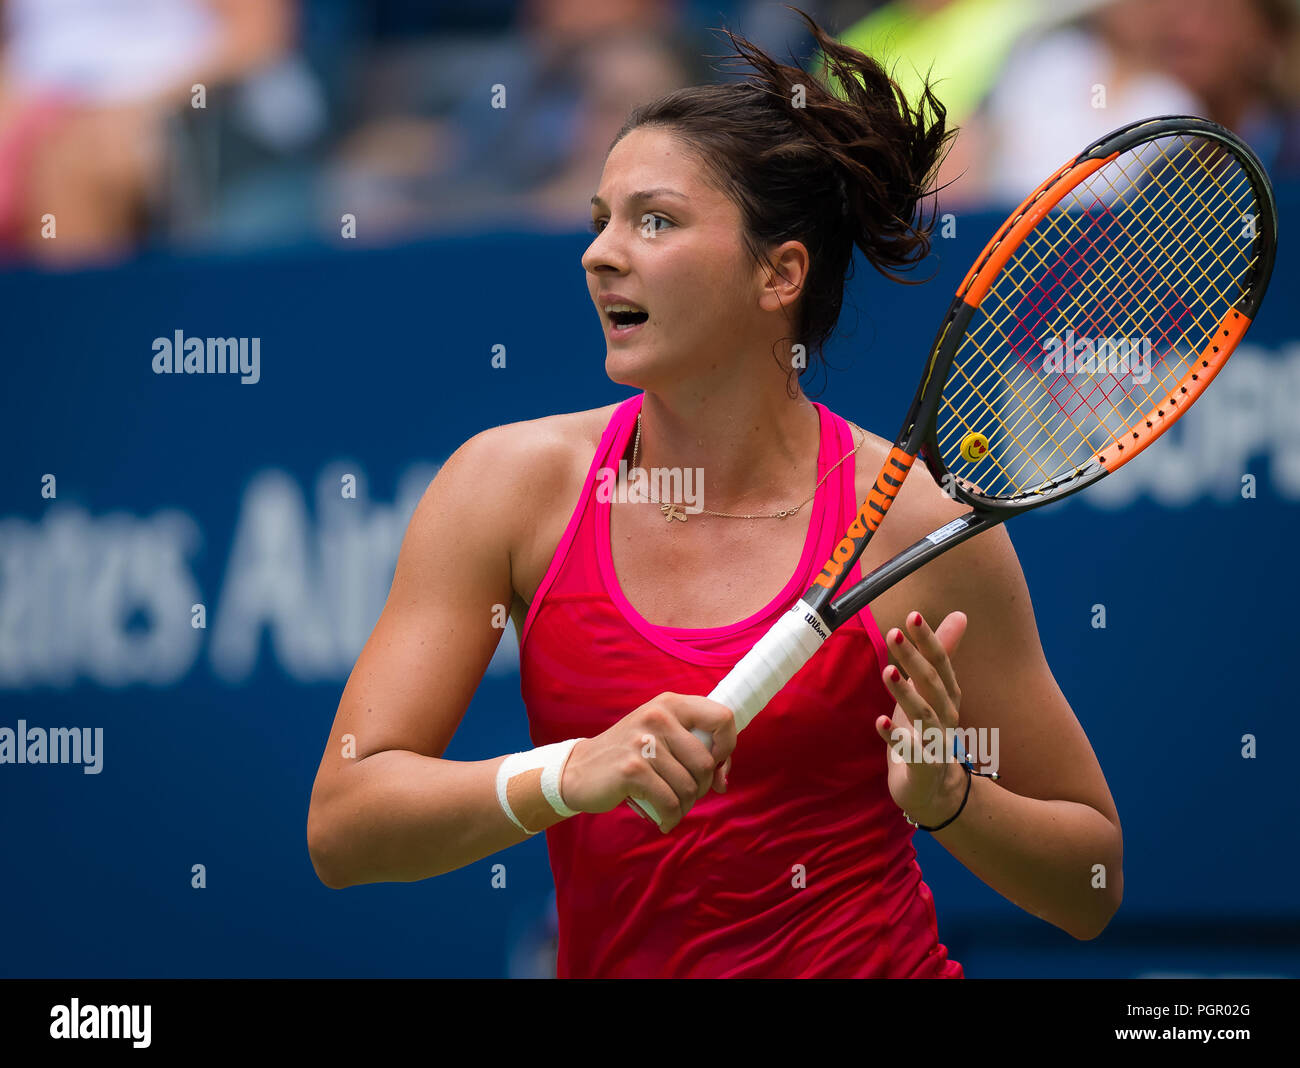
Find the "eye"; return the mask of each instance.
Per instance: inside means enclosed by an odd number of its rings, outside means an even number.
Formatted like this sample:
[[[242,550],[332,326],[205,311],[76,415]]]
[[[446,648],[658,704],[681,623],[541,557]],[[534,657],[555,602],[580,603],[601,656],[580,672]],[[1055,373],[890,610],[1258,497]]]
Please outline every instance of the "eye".
[[[649,220],[657,224],[663,223],[666,227],[676,225],[665,217],[654,213],[644,213],[637,227],[642,229]],[[607,220],[600,218],[589,222],[587,230],[592,233],[599,234],[607,224]],[[654,224],[652,232],[656,233],[661,231],[662,227]]]

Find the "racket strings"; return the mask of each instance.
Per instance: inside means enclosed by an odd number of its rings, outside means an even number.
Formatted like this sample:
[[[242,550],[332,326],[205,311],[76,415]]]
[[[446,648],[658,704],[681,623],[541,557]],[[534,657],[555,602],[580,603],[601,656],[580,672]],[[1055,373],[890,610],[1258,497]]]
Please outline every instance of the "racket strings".
[[[1044,423],[1043,428],[1050,439],[1054,439],[1056,445],[1059,447],[1061,443],[1059,439],[1051,427],[1046,425],[1040,414],[1032,408],[1026,409],[1024,403],[1026,399],[1025,392],[1021,387],[1022,383],[1016,382],[1012,382],[1012,388],[1013,392],[1018,395],[1017,400],[1021,407],[1021,411],[1029,415],[1037,416],[1040,423]],[[1077,318],[1078,312],[1077,306],[1080,302],[1080,298],[1084,296],[1093,295],[1093,287],[1087,278],[1079,275],[1076,269],[1073,274],[1080,280],[1074,284],[1071,291],[1074,298],[1074,303],[1076,306],[1073,310]],[[1073,251],[1077,250],[1078,240],[1080,236],[1077,217],[1074,221],[1073,233],[1066,231],[1062,232],[1058,224],[1057,229],[1057,237],[1063,236],[1068,240],[1067,251]],[[1038,304],[1038,299],[1032,293],[1027,292],[1023,284],[1017,284],[1016,288],[1019,290],[1020,294],[1036,306],[1041,313],[1041,308]],[[1088,320],[1093,325],[1089,328],[1095,333],[1102,333],[1106,331],[1097,328],[1103,324],[1099,324],[1096,317],[1088,316]],[[1140,258],[1147,260],[1149,262],[1151,258],[1146,249],[1139,243],[1136,247],[1138,252],[1142,254]],[[1133,261],[1137,257],[1124,255],[1121,248],[1120,253],[1126,261],[1127,265],[1131,267],[1136,266]],[[1004,299],[1003,303],[1007,308],[1009,314],[1016,311]],[[1191,190],[1189,196],[1201,195],[1198,187]],[[1089,248],[1095,250],[1098,243],[1094,240],[1089,240]],[[1151,391],[1144,388],[1143,391],[1145,396],[1150,399],[1155,400],[1151,395]],[[1023,448],[1024,444],[1018,433],[1014,435]],[[1097,407],[1096,403],[1090,403],[1090,408],[1095,412]],[[1108,322],[1118,324],[1114,317],[1110,316]],[[1041,244],[1043,239],[1037,238],[1033,244]],[[1112,260],[1109,267],[1114,271],[1115,265]],[[1039,251],[1039,257],[1040,261],[1046,258]],[[1005,315],[1003,322],[998,324],[1005,329]],[[1040,470],[1039,475],[1046,475],[1048,472]],[[1179,239],[1185,250],[1186,242]],[[976,387],[979,392],[979,384],[975,383],[970,383]],[[990,365],[996,369],[1001,369],[995,364]],[[1154,295],[1158,297],[1160,291],[1156,290]],[[1220,182],[1219,184],[1220,188],[1227,192]],[[1117,277],[1123,279],[1123,274],[1117,274]],[[1204,200],[1203,194],[1200,196],[1202,203]],[[1042,264],[1050,269],[1051,265]],[[1014,432],[1019,428],[1011,427]],[[1212,173],[1208,176],[1212,179],[1214,176]],[[1078,201],[1079,199],[1076,194],[1075,200]],[[1132,296],[1131,286],[1129,296]],[[1023,315],[1018,317],[1023,321]],[[1186,278],[1186,272],[1182,273]],[[1167,334],[1167,330],[1161,332]],[[1013,283],[1016,281],[1013,276]],[[1176,233],[1175,237],[1180,237]],[[1114,215],[1113,210],[1110,214]],[[1023,379],[1023,373],[1020,377]],[[1129,319],[1132,320],[1131,314]],[[1022,418],[1021,423],[1025,420]],[[1039,288],[1043,288],[1040,284]],[[1149,227],[1147,231],[1149,234]]]
[[[1143,411],[1156,406],[1182,380],[1222,316],[1246,289],[1243,279],[1254,260],[1248,260],[1234,277],[1211,242],[1187,244],[1183,236],[1196,224],[1173,195],[1169,201],[1184,223],[1168,227],[1177,249],[1194,262],[1198,277],[1216,293],[1217,301],[1213,304],[1197,293],[1196,278],[1190,277],[1177,259],[1173,261],[1182,289],[1172,279],[1167,283],[1140,240],[1136,245],[1158,280],[1149,286],[1145,300],[1138,294],[1136,315],[1124,301],[1123,294],[1107,299],[1105,320],[1100,324],[1083,309],[1077,309],[1092,328],[1102,331],[1118,326],[1131,336],[1153,324],[1152,352],[1159,356],[1150,369],[1159,373],[1152,387],[1133,376],[1110,376],[1105,396],[1113,409],[1119,409],[1110,396],[1116,388],[1127,402],[1120,411],[1127,425]],[[1207,249],[1236,284],[1231,295],[1217,285],[1215,272],[1201,260]],[[1172,188],[1187,192],[1207,208],[1199,188],[1175,163],[1176,177],[1184,180]],[[1111,260],[1104,258],[1104,270],[1115,271],[1116,278],[1137,275],[1142,266],[1125,259],[1123,272]],[[1087,394],[1074,390],[1096,419],[1105,420],[1108,413],[1100,411]],[[1237,198],[1250,183],[1242,171],[1239,184],[1228,200],[1239,211]],[[1153,243],[1156,238],[1140,213],[1135,217]],[[1152,185],[1168,193],[1167,184],[1155,175],[1150,175]],[[1183,293],[1191,294],[1200,312],[1181,297]],[[1214,170],[1207,168],[1201,173],[1215,179]],[[1123,323],[1114,315],[1117,309],[1123,310]],[[1126,424],[1111,430],[1123,434]],[[1071,379],[1061,380],[1073,389]],[[1137,199],[1147,195],[1144,188]]]
[[[1082,302],[1082,298],[1086,296],[1095,296],[1092,285],[1087,278],[1081,277],[1075,269],[1074,273],[1075,278],[1071,280],[1075,283],[1071,291],[1074,298],[1073,302],[1074,308],[1062,309],[1067,312],[1073,312],[1075,317],[1079,316],[1079,306]],[[1106,325],[1120,325],[1113,315],[1107,316],[1107,323],[1098,323],[1096,317],[1087,314],[1083,316],[1092,333],[1103,334],[1107,332]],[[1018,381],[1012,385],[1013,392],[1017,395],[1017,400],[1022,406],[1021,410],[1024,414],[1021,420],[1022,424],[1028,416],[1037,416],[1042,424],[1042,419],[1034,409],[1024,407],[1025,398],[1025,392],[1021,387],[1023,383]],[[1073,251],[1078,242],[1078,238],[1083,233],[1076,220],[1073,229],[1078,232],[1070,242],[1067,251]],[[1019,292],[1035,306],[1036,310],[1041,311],[1036,300],[1032,294],[1026,292],[1023,285],[1017,285]],[[1061,443],[1050,427],[1044,424],[1043,429],[1049,438],[1060,448]],[[1080,399],[1087,404],[1094,415],[1098,414],[1096,404],[1088,401],[1087,397],[1080,391],[1075,391],[1080,393]],[[1139,383],[1134,383],[1141,388],[1145,399],[1153,403],[1156,399],[1152,394],[1151,390],[1147,389]],[[1150,264],[1151,258],[1146,249],[1139,243],[1136,247],[1142,258]],[[1133,263],[1133,257],[1126,256],[1121,248],[1120,255],[1125,261],[1125,267],[1134,268],[1138,266]],[[1114,271],[1116,267],[1114,261],[1103,259],[1107,268]],[[1158,340],[1168,340],[1168,328],[1161,329],[1161,336]],[[1069,232],[1062,233],[1058,224],[1056,228],[1058,235],[1067,238],[1072,237]],[[1174,237],[1185,250],[1187,245],[1176,232]],[[1136,321],[1131,312],[1127,316],[1131,326],[1137,326]],[[1111,308],[1124,307],[1123,303],[1111,301]],[[1135,296],[1131,286],[1125,286],[1128,290],[1127,296],[1131,298]],[[1115,276],[1124,284],[1124,274],[1116,272]],[[1151,296],[1157,299],[1160,290],[1152,290]],[[1004,300],[1003,305],[1008,307],[1009,313],[1014,314],[1016,309],[1009,307]],[[1034,244],[1041,244],[1043,239],[1039,237],[1035,237]],[[1096,249],[1096,241],[1090,241],[1090,248]],[[1052,397],[1059,402],[1059,395],[1053,392]],[[1192,194],[1199,195],[1199,191],[1193,186]],[[1081,435],[1077,444],[1083,444],[1084,439]],[[1039,252],[1040,263],[1046,258]],[[1187,280],[1186,272],[1181,272],[1183,279]],[[1016,434],[1016,440],[1022,444],[1019,434]],[[1126,391],[1130,399],[1132,399],[1132,392]],[[1144,227],[1149,235],[1150,227]],[[1087,446],[1090,450],[1092,442],[1088,442]],[[1078,202],[1080,198],[1076,194],[1075,201]],[[1013,432],[1019,428],[1012,427]],[[1113,190],[1113,182],[1109,183]],[[1005,318],[1001,326],[1005,326]],[[1047,473],[1040,470],[1041,475]],[[1168,366],[1167,360],[1163,366]],[[1184,365],[1180,370],[1186,370]],[[993,369],[998,369],[996,364]],[[1185,229],[1188,224],[1184,224]],[[1043,266],[1047,266],[1044,262]],[[1166,311],[1170,310],[1166,307]]]
[[[981,315],[960,345],[942,398],[937,433],[940,456],[958,480],[988,496],[1019,496],[1052,486],[1074,475],[1168,395],[1188,372],[1224,315],[1243,294],[1254,265],[1253,188],[1236,157],[1213,141],[1179,135],[1145,143],[1106,164],[1068,193],[1035,227],[1000,272],[981,304]],[[963,444],[977,434],[987,438],[987,451],[973,459],[963,456]]]
[[[1133,261],[1139,258],[1154,266],[1149,250],[1139,242],[1135,247],[1140,256],[1129,256],[1122,247],[1117,250],[1126,270],[1119,270],[1120,265],[1104,255],[1100,256],[1103,270],[1110,271],[1121,288],[1120,294],[1110,294],[1108,305],[1111,311],[1100,324],[1095,316],[1087,313],[1081,307],[1085,298],[1100,298],[1096,290],[1097,280],[1087,278],[1074,271],[1069,292],[1072,299],[1072,307],[1059,310],[1068,317],[1084,319],[1091,333],[1101,336],[1111,333],[1114,327],[1122,327],[1129,335],[1141,333],[1137,318],[1131,308],[1136,306],[1149,314],[1151,301],[1159,302],[1160,289],[1152,289],[1146,294],[1141,294],[1127,279],[1139,276],[1140,266]],[[1043,417],[1040,411],[1029,404],[1025,379],[1027,371],[1021,367],[1021,374],[1014,379],[1008,379],[1007,384],[1020,407],[1018,417],[1006,427],[1023,453],[1025,423],[1037,419],[1040,430],[1058,450],[1069,452],[1072,460],[1080,460],[1076,453],[1084,450],[1083,462],[1090,457],[1095,442],[1078,433],[1072,449],[1065,448],[1056,431]],[[1161,393],[1166,391],[1184,375],[1191,364],[1179,353],[1177,366],[1166,359],[1156,365],[1162,372],[1158,390],[1149,388],[1138,380],[1132,384],[1147,403],[1148,408],[1155,406]],[[1070,230],[1061,230],[1058,215],[1049,226],[1061,240],[1071,239],[1069,249],[1073,250],[1080,237],[1089,236],[1089,250],[1096,251],[1097,243],[1074,218]],[[1001,373],[1005,376],[1005,366],[990,360],[984,380],[980,382],[970,381],[969,386],[987,402],[988,380]],[[1027,239],[1042,268],[1050,268],[1040,247],[1048,240],[1041,234],[1034,233]],[[1161,327],[1154,347],[1166,352],[1177,352],[1176,348],[1169,344],[1169,328]],[[1076,389],[1078,401],[1089,408],[1094,418],[1103,419],[1098,404]],[[1005,332],[1006,319],[1019,316],[999,293],[995,297],[1007,312],[996,326]],[[1011,281],[1023,299],[1027,300],[1039,310],[1036,300],[1013,275]],[[1023,480],[1024,470],[1008,471],[1003,467],[1002,474],[1018,484]],[[1075,429],[1073,421],[1069,420],[1070,410],[1066,409],[1063,424],[1067,433]],[[1237,185],[1230,195],[1234,197],[1240,195],[1242,185],[1248,184],[1243,172]],[[1059,391],[1049,390],[1049,397],[1059,405],[1063,404]],[[1132,389],[1124,388],[1131,407],[1138,401]],[[1051,476],[1037,464],[1037,474],[1045,481]],[[1181,231],[1173,234],[1177,242],[1186,250]],[[1115,309],[1123,312],[1125,322],[1121,322],[1114,313]],[[1183,233],[1193,223],[1189,220],[1182,225]],[[1215,311],[1204,301],[1200,301],[1206,311]],[[1114,379],[1112,385],[1124,386],[1120,379]],[[1026,460],[1034,460],[1033,452],[1025,454]],[[1159,304],[1167,312],[1172,311],[1167,304]],[[1073,388],[1073,383],[1064,378],[1063,383]],[[1183,279],[1190,282],[1185,272],[1180,272]],[[1116,428],[1116,432],[1123,433],[1124,426]],[[1148,236],[1152,236],[1149,227],[1144,227]],[[1229,195],[1228,191],[1220,185],[1221,191]],[[1195,351],[1186,354],[1194,359]],[[1221,293],[1223,300],[1229,302],[1227,296]],[[1195,186],[1191,192],[1199,195]],[[1182,332],[1185,342],[1187,330]],[[1213,330],[1213,322],[1208,327]]]
[[[1103,308],[1102,323],[1083,309],[1072,309],[1095,334],[1106,334],[1117,328],[1129,336],[1147,334],[1141,343],[1150,345],[1150,353],[1128,345],[1130,356],[1142,351],[1145,376],[1115,374],[1113,368],[1098,367],[1098,375],[1090,379],[1090,389],[1080,389],[1073,378],[1058,378],[1058,388],[1049,389],[1049,394],[1061,407],[1061,415],[1073,421],[1080,408],[1087,408],[1091,427],[1109,431],[1113,442],[1142,412],[1155,408],[1178,386],[1234,298],[1218,290],[1220,299],[1217,308],[1199,297],[1191,302],[1182,299],[1182,293],[1195,293],[1191,286],[1194,280],[1181,271],[1182,290],[1173,279],[1166,283],[1158,271],[1148,290],[1147,299],[1135,302],[1137,312],[1124,303],[1125,295],[1111,296]],[[1088,452],[1100,444],[1095,433],[1073,443]],[[1130,276],[1140,277],[1141,264],[1124,263]],[[1246,261],[1235,281],[1244,277],[1252,261]],[[1202,277],[1212,278],[1211,271],[1198,262]],[[1179,233],[1174,231],[1175,244],[1183,245]],[[1244,284],[1237,286],[1237,295],[1244,291]],[[1122,318],[1113,313],[1118,309],[1124,311]],[[1108,264],[1106,269],[1114,270],[1116,265]],[[1194,249],[1181,249],[1190,255]]]

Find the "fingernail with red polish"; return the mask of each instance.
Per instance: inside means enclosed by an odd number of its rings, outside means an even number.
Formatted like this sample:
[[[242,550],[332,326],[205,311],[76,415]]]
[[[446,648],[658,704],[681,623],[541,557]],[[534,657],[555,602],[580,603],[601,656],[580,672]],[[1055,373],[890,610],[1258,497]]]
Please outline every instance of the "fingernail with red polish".
[[[894,666],[891,666],[890,671],[890,675],[891,681],[897,682],[901,678],[901,674],[898,668]]]
[[[895,644],[902,644],[904,640],[904,636],[901,630],[896,630],[893,639]]]
[[[919,612],[913,614],[910,621],[913,626],[919,626],[922,622],[922,618]]]

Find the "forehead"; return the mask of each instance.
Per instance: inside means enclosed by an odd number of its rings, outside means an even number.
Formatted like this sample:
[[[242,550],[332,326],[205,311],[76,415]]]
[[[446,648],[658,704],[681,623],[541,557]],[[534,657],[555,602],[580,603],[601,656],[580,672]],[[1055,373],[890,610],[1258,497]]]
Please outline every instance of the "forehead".
[[[606,160],[597,196],[607,203],[616,203],[638,191],[657,189],[673,190],[702,205],[726,199],[708,180],[708,174],[693,151],[670,131],[660,128],[643,127],[631,131],[613,147]]]

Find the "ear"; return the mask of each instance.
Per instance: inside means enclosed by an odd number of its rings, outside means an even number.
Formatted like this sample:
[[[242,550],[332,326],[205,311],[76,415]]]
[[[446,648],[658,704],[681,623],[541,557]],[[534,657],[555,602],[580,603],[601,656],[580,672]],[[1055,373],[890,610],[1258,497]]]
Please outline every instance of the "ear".
[[[760,266],[760,282],[762,289],[759,302],[764,311],[778,311],[792,308],[802,293],[808,277],[810,262],[808,251],[802,242],[792,240],[782,243],[770,252],[765,263]]]

